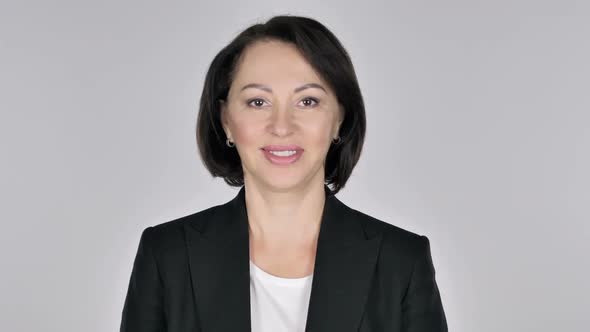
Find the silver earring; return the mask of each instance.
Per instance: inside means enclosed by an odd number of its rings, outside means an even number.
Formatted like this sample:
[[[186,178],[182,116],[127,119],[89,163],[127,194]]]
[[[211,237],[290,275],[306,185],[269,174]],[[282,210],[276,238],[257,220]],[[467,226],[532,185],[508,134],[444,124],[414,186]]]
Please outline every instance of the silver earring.
[[[339,136],[337,136],[336,139],[333,140],[334,145],[335,144],[339,144],[341,141],[341,137]]]
[[[229,138],[226,140],[226,145],[229,147],[233,147],[236,145],[230,141]]]

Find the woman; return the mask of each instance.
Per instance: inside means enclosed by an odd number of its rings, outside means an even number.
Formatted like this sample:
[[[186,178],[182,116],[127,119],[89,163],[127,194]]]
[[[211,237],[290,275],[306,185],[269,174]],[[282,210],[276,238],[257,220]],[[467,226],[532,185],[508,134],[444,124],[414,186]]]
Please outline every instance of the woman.
[[[216,55],[208,71],[201,99],[197,128],[197,139],[202,159],[213,176],[223,178],[228,185],[242,187],[231,201],[184,217],[145,229],[141,236],[122,315],[121,332],[245,331],[327,331],[383,331],[430,332],[447,331],[446,319],[436,282],[428,238],[402,229],[348,207],[334,196],[344,186],[360,156],[365,134],[365,113],[361,93],[349,56],[335,36],[323,25],[312,19],[293,16],[277,16],[264,23],[249,27]]]

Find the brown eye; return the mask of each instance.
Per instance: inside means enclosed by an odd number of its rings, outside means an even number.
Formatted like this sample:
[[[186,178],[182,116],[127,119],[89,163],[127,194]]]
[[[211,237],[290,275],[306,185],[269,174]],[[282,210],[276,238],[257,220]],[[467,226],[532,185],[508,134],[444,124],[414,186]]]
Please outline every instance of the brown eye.
[[[317,99],[311,97],[307,97],[307,98],[301,100],[301,103],[302,101],[304,107],[314,107],[319,103]]]
[[[251,99],[247,101],[247,105],[256,108],[260,108],[264,106],[264,100],[259,98],[254,98],[256,99]]]

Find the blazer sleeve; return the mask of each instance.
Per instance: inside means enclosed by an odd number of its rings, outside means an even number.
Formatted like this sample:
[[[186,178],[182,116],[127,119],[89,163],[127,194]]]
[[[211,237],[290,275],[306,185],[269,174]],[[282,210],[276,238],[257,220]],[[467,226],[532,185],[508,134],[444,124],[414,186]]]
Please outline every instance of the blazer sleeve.
[[[403,332],[448,332],[446,319],[438,287],[435,278],[435,270],[433,265],[429,240],[426,236],[421,236],[420,249],[415,262],[407,291],[402,302],[403,322]]]
[[[132,270],[131,275],[122,313],[122,318],[120,328],[120,332],[165,332],[165,318],[163,304],[163,288],[156,261],[151,246],[151,233],[152,227],[148,227],[142,232]]]

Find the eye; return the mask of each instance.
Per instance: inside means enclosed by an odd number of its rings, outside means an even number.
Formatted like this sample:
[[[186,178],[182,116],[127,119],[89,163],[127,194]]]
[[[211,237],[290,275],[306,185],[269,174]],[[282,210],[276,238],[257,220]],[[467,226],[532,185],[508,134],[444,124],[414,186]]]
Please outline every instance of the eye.
[[[302,103],[303,101],[303,106],[308,107],[315,107],[320,102],[315,98],[311,97],[307,97],[301,100]]]
[[[260,108],[264,106],[264,100],[259,98],[254,98],[247,101],[247,105],[256,108]]]

